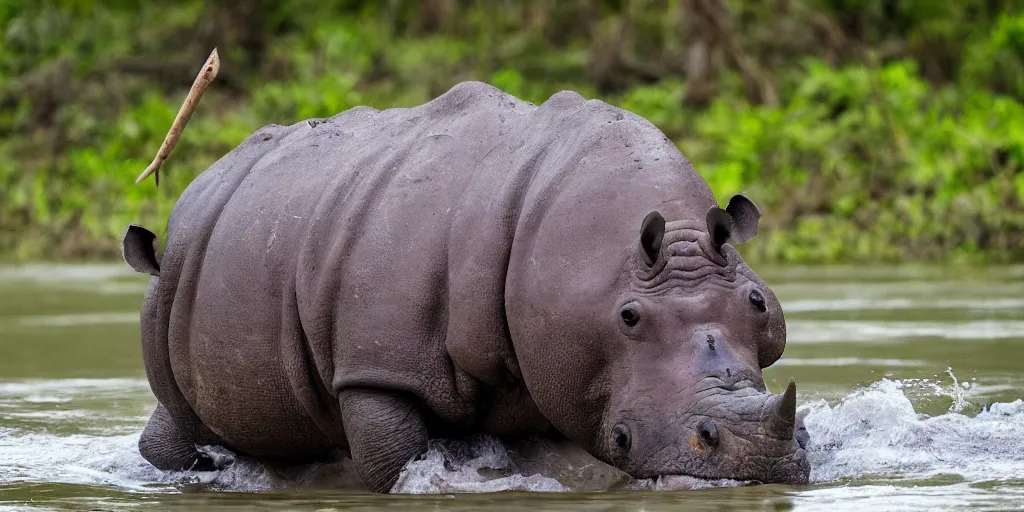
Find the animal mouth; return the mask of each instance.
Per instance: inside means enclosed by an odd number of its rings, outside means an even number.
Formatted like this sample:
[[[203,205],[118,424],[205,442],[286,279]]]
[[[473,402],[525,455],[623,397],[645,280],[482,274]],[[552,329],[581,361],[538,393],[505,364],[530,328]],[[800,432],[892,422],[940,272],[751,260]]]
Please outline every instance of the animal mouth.
[[[648,478],[634,480],[631,487],[635,489],[662,491],[691,490],[721,487],[738,487],[759,485],[763,483],[758,480],[739,480],[727,478],[712,478],[679,473],[677,474],[664,474]]]
[[[668,472],[634,479],[652,489],[676,490],[681,489],[696,489],[712,487],[728,487],[751,486],[767,484],[799,485],[808,483],[809,467],[806,462],[806,450],[799,446],[794,452],[775,463],[754,474],[728,474],[729,471],[716,470],[706,471],[688,471],[682,468],[674,468]]]

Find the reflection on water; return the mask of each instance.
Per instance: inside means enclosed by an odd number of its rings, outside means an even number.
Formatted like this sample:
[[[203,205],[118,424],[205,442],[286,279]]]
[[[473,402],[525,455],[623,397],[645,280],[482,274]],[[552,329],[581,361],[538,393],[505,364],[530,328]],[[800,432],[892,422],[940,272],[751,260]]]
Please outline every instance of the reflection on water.
[[[262,466],[240,457],[224,472],[186,473],[157,471],[139,456],[135,442],[154,404],[139,357],[137,313],[145,281],[116,267],[53,266],[16,270],[0,267],[0,509],[129,509],[150,507],[192,509],[196,507],[375,510],[396,506],[442,510],[627,510],[946,509],[1019,507],[1024,501],[1024,306],[1024,272],[1019,267],[973,274],[971,280],[949,280],[939,271],[924,270],[890,275],[875,269],[861,283],[843,271],[785,269],[766,276],[784,304],[792,342],[781,361],[766,371],[766,383],[778,393],[791,376],[800,383],[800,408],[811,436],[812,485],[804,487],[738,486],[738,482],[693,482],[694,491],[652,492],[653,482],[636,482],[571,446],[535,440],[506,445],[488,436],[462,441],[433,441],[425,457],[410,464],[396,486],[402,496],[373,496],[354,490],[350,460],[294,468]]]

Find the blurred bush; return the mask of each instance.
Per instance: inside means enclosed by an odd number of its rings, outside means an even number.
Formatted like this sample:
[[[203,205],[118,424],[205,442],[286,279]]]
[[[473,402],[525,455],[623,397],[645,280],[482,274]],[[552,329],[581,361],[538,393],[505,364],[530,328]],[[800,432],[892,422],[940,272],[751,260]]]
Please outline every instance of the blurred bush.
[[[600,0],[440,0],[410,1],[311,0],[149,3],[85,0],[5,0],[0,7],[0,253],[20,259],[102,258],[117,255],[117,239],[130,221],[161,231],[173,202],[195,176],[260,126],[330,116],[358,104],[382,108],[422,104],[462,80],[483,80],[536,104],[565,88],[633,110],[659,126],[697,166],[723,204],[734,192],[748,191],[765,211],[761,234],[741,250],[752,259],[793,262],[944,260],[1024,261],[1024,4],[1015,0],[767,0]],[[222,70],[162,172],[160,188],[132,183],[157,150],[198,68],[215,45],[221,50]]]

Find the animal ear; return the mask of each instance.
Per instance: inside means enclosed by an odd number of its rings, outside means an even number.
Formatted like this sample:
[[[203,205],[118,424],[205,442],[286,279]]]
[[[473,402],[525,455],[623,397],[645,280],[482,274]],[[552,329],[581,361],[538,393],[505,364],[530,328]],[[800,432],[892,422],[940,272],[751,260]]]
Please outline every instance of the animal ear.
[[[641,228],[640,243],[641,254],[645,262],[649,266],[653,266],[657,260],[660,254],[665,230],[665,221],[662,215],[658,211],[653,211],[644,218]]]
[[[740,244],[747,242],[757,233],[758,223],[761,216],[761,212],[757,205],[750,199],[744,195],[740,194],[736,194],[729,201],[726,211],[733,219],[733,223],[731,234],[733,242]]]
[[[159,276],[160,268],[156,255],[158,243],[156,235],[143,227],[130,224],[122,240],[122,255],[126,263],[137,272]]]
[[[727,211],[717,207],[713,207],[708,210],[706,217],[707,228],[713,244],[716,250],[720,248],[730,237],[733,230],[734,222],[733,218]]]

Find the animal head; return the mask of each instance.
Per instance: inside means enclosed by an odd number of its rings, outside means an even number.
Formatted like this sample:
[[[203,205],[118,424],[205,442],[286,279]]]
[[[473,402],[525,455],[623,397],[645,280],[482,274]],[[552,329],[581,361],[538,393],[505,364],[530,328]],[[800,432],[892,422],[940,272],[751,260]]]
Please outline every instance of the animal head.
[[[751,199],[737,194],[724,209],[714,204],[700,214],[670,205],[665,211],[636,212],[632,234],[606,238],[602,244],[615,240],[601,255],[588,254],[547,272],[547,279],[526,278],[521,290],[527,298],[523,318],[511,324],[517,357],[525,383],[540,410],[554,427],[598,457],[637,478],[670,478],[681,475],[709,479],[723,478],[770,483],[806,483],[810,474],[805,452],[796,439],[796,388],[793,382],[782,396],[768,393],[761,371],[781,357],[786,343],[786,325],[782,308],[771,288],[746,264],[732,244],[746,242],[756,234],[761,212]],[[550,246],[560,242],[541,236],[530,249],[536,261],[565,261],[567,252]]]

